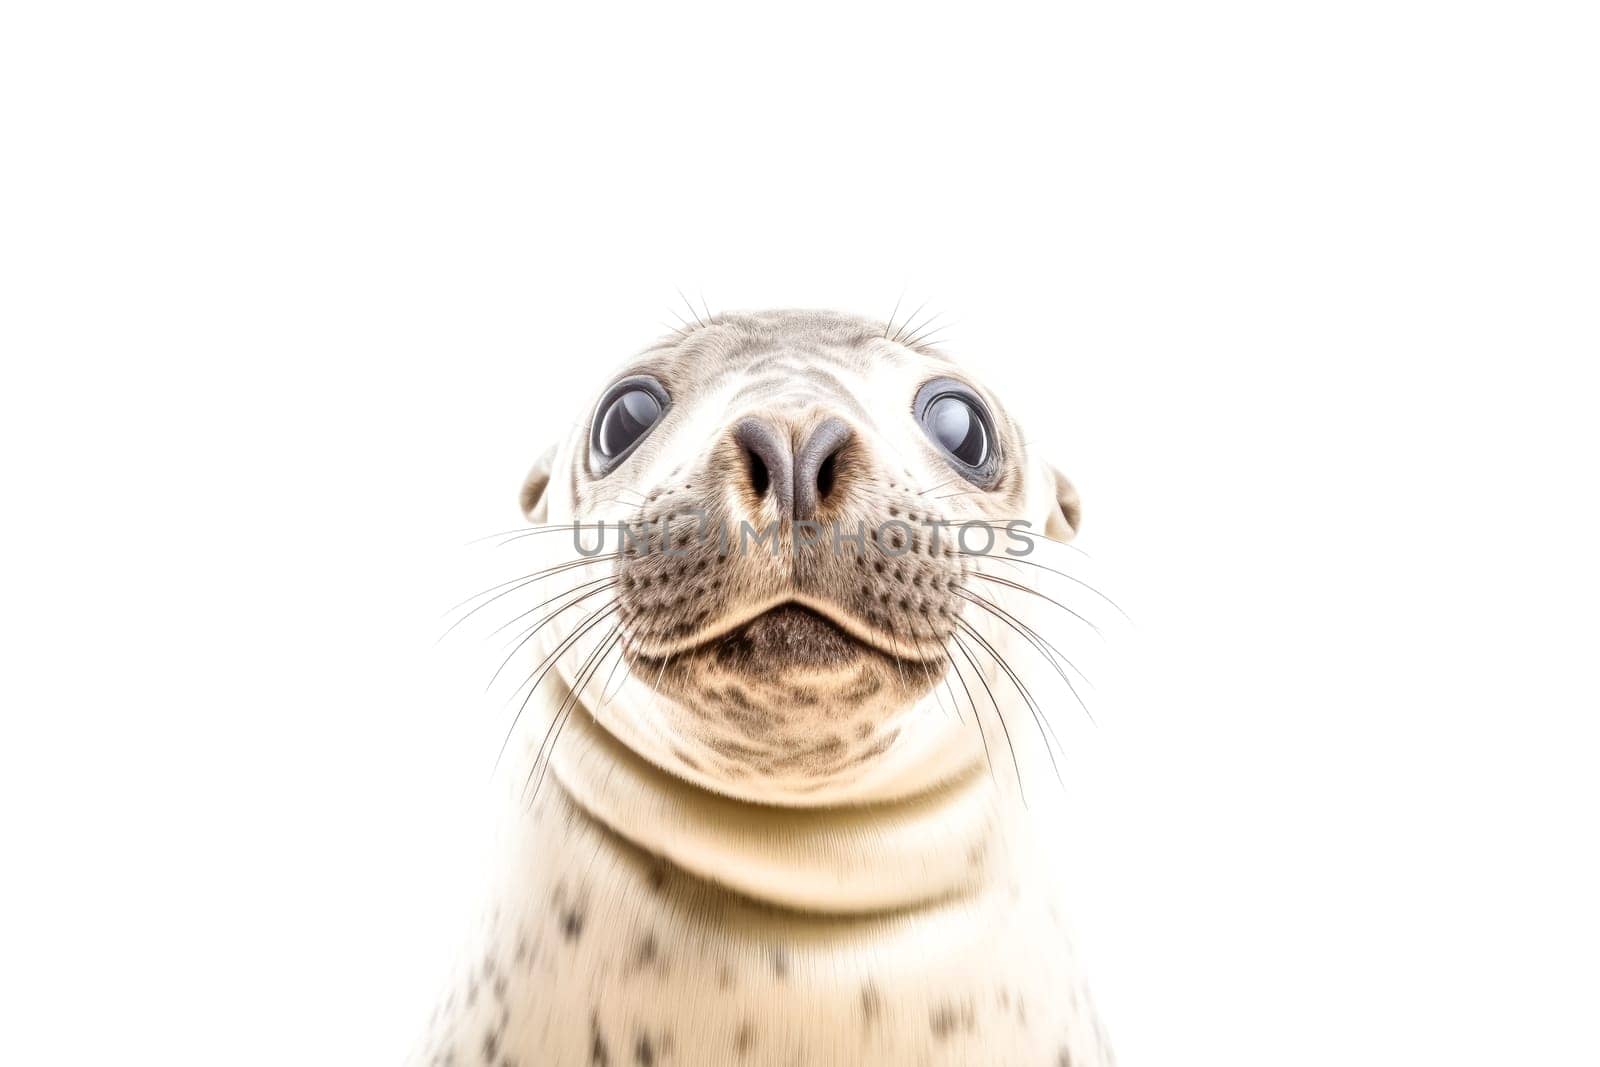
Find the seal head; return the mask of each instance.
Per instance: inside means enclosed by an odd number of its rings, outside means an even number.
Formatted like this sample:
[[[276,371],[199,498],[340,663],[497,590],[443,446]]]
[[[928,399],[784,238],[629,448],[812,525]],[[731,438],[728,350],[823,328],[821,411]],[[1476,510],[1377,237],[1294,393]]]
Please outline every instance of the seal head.
[[[608,733],[667,773],[725,795],[768,804],[810,806],[891,800],[953,780],[981,758],[972,735],[925,713],[952,666],[951,647],[969,604],[974,541],[993,543],[1010,522],[1065,540],[1078,526],[1078,503],[1070,484],[1028,451],[1017,426],[982,383],[934,348],[904,344],[881,323],[830,312],[779,311],[716,316],[704,326],[662,339],[622,367],[595,397],[592,418],[537,464],[523,487],[522,507],[534,522],[580,522],[600,537],[595,561],[614,564],[614,626],[628,680],[595,717]]]

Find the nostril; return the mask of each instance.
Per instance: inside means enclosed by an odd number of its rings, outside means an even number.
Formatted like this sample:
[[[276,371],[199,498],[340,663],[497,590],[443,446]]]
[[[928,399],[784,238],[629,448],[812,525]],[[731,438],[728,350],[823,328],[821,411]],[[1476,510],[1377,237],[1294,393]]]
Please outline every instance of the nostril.
[[[831,493],[835,480],[836,465],[838,453],[836,452],[826,458],[817,472],[816,481],[819,500],[826,500]]]
[[[773,499],[781,514],[787,514],[792,508],[793,471],[791,450],[786,436],[775,427],[758,418],[744,418],[734,428],[734,439],[744,455],[750,484],[758,500]]]
[[[764,496],[770,485],[770,474],[765,463],[755,452],[747,450],[746,454],[749,466],[750,483],[757,496]]]

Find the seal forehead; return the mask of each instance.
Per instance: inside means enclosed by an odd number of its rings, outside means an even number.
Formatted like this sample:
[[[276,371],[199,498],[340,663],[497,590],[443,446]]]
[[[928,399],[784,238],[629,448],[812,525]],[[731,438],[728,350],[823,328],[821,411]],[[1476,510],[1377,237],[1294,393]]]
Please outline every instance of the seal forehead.
[[[640,362],[689,385],[731,374],[755,374],[775,380],[797,376],[825,383],[830,375],[863,375],[880,368],[951,370],[955,364],[935,350],[910,348],[888,339],[886,324],[835,312],[804,310],[720,314],[704,326],[666,340],[641,354]]]

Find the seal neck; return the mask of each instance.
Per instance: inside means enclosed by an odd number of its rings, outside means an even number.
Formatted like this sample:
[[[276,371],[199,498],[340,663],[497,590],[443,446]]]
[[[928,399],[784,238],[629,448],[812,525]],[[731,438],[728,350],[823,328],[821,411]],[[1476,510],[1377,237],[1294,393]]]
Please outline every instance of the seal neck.
[[[621,837],[696,876],[753,899],[811,913],[857,915],[914,908],[976,890],[992,879],[1007,852],[1002,805],[989,778],[976,768],[936,788],[898,801],[848,807],[797,809],[747,802],[710,792],[656,767],[616,739],[582,707],[574,707],[551,765],[557,783],[585,813]]]

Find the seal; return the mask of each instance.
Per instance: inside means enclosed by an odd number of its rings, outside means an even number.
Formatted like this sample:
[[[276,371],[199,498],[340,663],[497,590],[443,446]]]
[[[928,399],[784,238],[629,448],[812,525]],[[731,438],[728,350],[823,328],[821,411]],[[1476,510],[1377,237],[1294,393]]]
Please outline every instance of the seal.
[[[1022,724],[1043,714],[1015,664],[1026,652],[1070,683],[1059,647],[1006,602],[1036,597],[1020,547],[1001,561],[992,547],[997,531],[1029,546],[1070,540],[1081,518],[1072,484],[1029,450],[1019,427],[985,386],[939,350],[883,323],[827,311],[767,311],[700,318],[638,354],[604,384],[584,417],[533,466],[520,495],[530,526],[507,539],[540,547],[541,566],[484,594],[473,609],[514,602],[524,627],[513,654],[527,669],[503,767],[507,815],[501,864],[475,941],[435,1012],[416,1063],[502,1067],[706,1065],[1106,1065],[1113,1062],[1062,914],[1068,878],[1047,842],[1062,813],[1046,791],[1023,791]],[[975,551],[955,530],[989,534]]]

